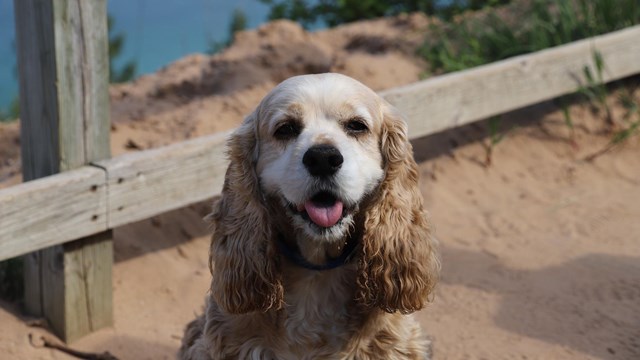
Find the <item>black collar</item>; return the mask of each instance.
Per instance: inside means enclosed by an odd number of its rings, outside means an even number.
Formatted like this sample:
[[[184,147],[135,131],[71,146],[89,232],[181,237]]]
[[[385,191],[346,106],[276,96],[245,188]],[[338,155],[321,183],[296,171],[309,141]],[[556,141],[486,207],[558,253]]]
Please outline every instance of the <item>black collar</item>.
[[[357,246],[358,242],[353,239],[348,241],[340,256],[330,259],[325,263],[320,265],[311,263],[304,258],[297,247],[292,247],[287,244],[282,235],[277,237],[277,245],[281,254],[294,264],[305,269],[319,271],[333,269],[349,263]]]

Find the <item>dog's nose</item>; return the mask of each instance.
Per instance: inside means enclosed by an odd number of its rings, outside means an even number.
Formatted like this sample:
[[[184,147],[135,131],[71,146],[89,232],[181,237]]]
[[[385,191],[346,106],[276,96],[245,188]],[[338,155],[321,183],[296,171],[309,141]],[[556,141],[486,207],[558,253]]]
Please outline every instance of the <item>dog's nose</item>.
[[[343,157],[338,149],[331,145],[321,144],[323,145],[315,145],[307,150],[303,157],[303,163],[311,175],[317,177],[324,177],[333,175],[338,171],[343,163]]]

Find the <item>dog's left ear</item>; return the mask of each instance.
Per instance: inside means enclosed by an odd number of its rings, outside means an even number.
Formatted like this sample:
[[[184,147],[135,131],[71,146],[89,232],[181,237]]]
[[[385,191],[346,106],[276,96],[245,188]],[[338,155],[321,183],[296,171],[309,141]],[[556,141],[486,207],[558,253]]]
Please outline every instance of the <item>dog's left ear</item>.
[[[377,306],[388,312],[410,313],[421,309],[426,303],[438,277],[439,263],[430,232],[430,226],[423,209],[422,196],[418,188],[418,171],[407,135],[407,126],[400,114],[388,104],[383,104],[383,125],[380,145],[385,168],[385,176],[372,205],[368,210],[365,219],[362,249],[363,255],[360,260],[358,281],[359,289],[358,299],[361,304],[371,307]]]

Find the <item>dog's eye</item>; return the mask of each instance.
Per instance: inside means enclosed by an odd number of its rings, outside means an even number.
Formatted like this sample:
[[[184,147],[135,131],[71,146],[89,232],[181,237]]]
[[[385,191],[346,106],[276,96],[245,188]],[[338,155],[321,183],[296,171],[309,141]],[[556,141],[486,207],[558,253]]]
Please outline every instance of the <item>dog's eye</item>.
[[[359,134],[367,132],[369,130],[364,120],[360,118],[352,118],[346,122],[344,126],[347,131],[348,132],[354,134]]]
[[[301,128],[299,124],[293,121],[289,121],[278,126],[274,133],[274,138],[281,140],[288,140],[293,138],[300,134]]]

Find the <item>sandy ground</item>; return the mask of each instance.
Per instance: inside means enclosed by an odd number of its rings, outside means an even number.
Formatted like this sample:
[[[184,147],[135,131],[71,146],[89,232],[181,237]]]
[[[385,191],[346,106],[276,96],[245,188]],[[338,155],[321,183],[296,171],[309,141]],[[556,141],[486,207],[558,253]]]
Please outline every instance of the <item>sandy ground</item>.
[[[435,359],[640,359],[640,140],[638,136],[592,162],[580,160],[605,146],[612,136],[604,130],[604,120],[582,103],[570,107],[576,127],[575,147],[571,143],[561,112],[548,102],[503,116],[503,122],[509,129],[505,138],[495,148],[491,167],[484,166],[486,124],[475,124],[413,142],[422,177],[422,191],[439,239],[444,271],[433,304],[416,315],[434,340]],[[218,56],[193,55],[135,82],[112,87],[112,151],[114,155],[158,146],[234,127],[277,82],[289,76],[307,72],[339,71],[348,74],[378,90],[416,81],[426,65],[412,55],[430,21],[419,15],[360,23],[311,34],[288,22],[277,22],[238,36],[233,47]],[[204,202],[115,230],[114,307],[115,324],[71,344],[79,350],[99,352],[107,350],[122,359],[174,359],[185,324],[201,311],[210,278],[207,264],[208,230],[202,219],[210,205]],[[27,325],[18,305],[0,301],[0,359],[71,359],[62,353],[29,345],[28,334],[48,334],[44,329]],[[0,188],[20,182],[18,124],[0,124]],[[620,115],[620,107],[613,95],[610,103]]]

